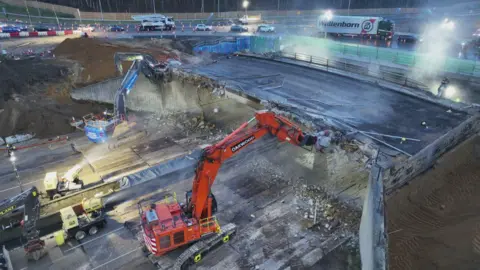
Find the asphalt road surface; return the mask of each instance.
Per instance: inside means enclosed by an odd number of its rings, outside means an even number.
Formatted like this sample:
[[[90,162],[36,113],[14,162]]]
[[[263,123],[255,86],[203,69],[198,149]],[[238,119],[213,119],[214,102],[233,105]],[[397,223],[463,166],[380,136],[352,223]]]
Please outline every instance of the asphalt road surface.
[[[337,119],[360,130],[413,138],[421,140],[420,142],[410,142],[401,144],[400,140],[392,139],[384,139],[389,143],[413,155],[468,117],[462,112],[448,112],[446,108],[390,90],[384,89],[377,85],[360,82],[356,80],[325,72],[271,61],[248,58],[238,57],[230,59],[222,59],[215,63],[207,66],[193,67],[191,71],[225,82],[230,86],[261,99],[287,103],[307,108],[325,116]],[[428,129],[421,126],[422,120],[427,123]]]

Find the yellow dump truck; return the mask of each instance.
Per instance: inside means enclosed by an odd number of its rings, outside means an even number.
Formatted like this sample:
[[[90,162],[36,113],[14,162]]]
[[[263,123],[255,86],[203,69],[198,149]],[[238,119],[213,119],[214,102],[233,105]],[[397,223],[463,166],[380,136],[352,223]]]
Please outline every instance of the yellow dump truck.
[[[57,172],[49,172],[45,175],[44,182],[44,186],[47,194],[50,199],[57,199],[61,197],[82,189],[84,186],[83,181],[79,180],[79,175],[83,168],[79,165],[75,165],[75,166],[65,173],[63,177],[59,178]]]
[[[63,225],[63,234],[56,234],[55,237],[58,245],[64,240],[60,237],[74,238],[78,240],[84,239],[87,235],[95,235],[99,230],[105,226],[106,222],[104,206],[101,198],[84,199],[81,204],[67,207],[60,210],[60,214]]]

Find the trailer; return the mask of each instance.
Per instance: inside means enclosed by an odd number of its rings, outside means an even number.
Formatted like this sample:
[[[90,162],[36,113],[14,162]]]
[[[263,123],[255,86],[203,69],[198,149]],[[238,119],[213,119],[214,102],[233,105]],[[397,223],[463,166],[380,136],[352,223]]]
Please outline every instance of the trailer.
[[[60,210],[60,214],[63,225],[63,234],[56,234],[60,239],[60,243],[62,242],[62,238],[66,236],[66,238],[74,238],[77,240],[83,240],[87,235],[95,235],[102,228],[106,225],[106,220],[103,200],[100,198],[92,198],[90,199],[84,199],[81,204],[64,208]]]
[[[317,21],[317,28],[320,33],[334,35],[356,36],[367,37],[378,37],[387,39],[391,39],[394,34],[394,22],[381,17],[344,16],[332,16],[328,18],[325,16],[320,16]]]

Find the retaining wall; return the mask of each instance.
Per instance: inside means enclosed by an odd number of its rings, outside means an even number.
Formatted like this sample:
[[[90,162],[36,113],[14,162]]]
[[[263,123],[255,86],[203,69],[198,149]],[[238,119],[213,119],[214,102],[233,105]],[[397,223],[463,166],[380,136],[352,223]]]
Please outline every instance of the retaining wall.
[[[388,243],[385,231],[385,212],[383,191],[384,193],[382,178],[383,180],[383,168],[377,165],[373,165],[371,170],[368,183],[362,214],[359,233],[359,238],[360,252],[363,270],[384,270],[388,269],[386,260],[388,257],[386,251],[386,247]]]
[[[474,134],[480,132],[480,115],[476,115],[471,117],[438,139],[404,162],[399,164],[395,164],[385,173],[384,178],[386,196],[389,195],[410,181],[416,176],[430,168],[439,157],[446,152],[452,149],[461,142]]]
[[[199,112],[201,109],[199,105],[195,90],[189,88],[181,86],[181,82],[175,81],[165,85],[152,83],[142,75],[138,78],[137,82],[126,99],[126,107],[131,110],[161,113],[171,113],[188,111],[191,112]],[[76,100],[85,100],[96,101],[106,103],[113,103],[116,91],[119,89],[123,78],[119,77],[82,88],[71,91],[71,97]]]

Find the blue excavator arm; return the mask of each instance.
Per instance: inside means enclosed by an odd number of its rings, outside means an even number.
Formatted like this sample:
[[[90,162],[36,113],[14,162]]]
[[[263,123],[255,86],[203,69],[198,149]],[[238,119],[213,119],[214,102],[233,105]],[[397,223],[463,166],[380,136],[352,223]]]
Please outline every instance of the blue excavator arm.
[[[122,61],[133,61],[122,82],[120,87],[116,93],[114,103],[115,107],[114,114],[118,119],[127,119],[125,101],[126,103],[126,96],[130,93],[136,82],[141,71],[148,79],[163,80],[167,72],[169,72],[168,64],[160,63],[150,54],[138,53],[129,53],[117,52],[114,57],[115,64],[119,74],[123,75]]]

